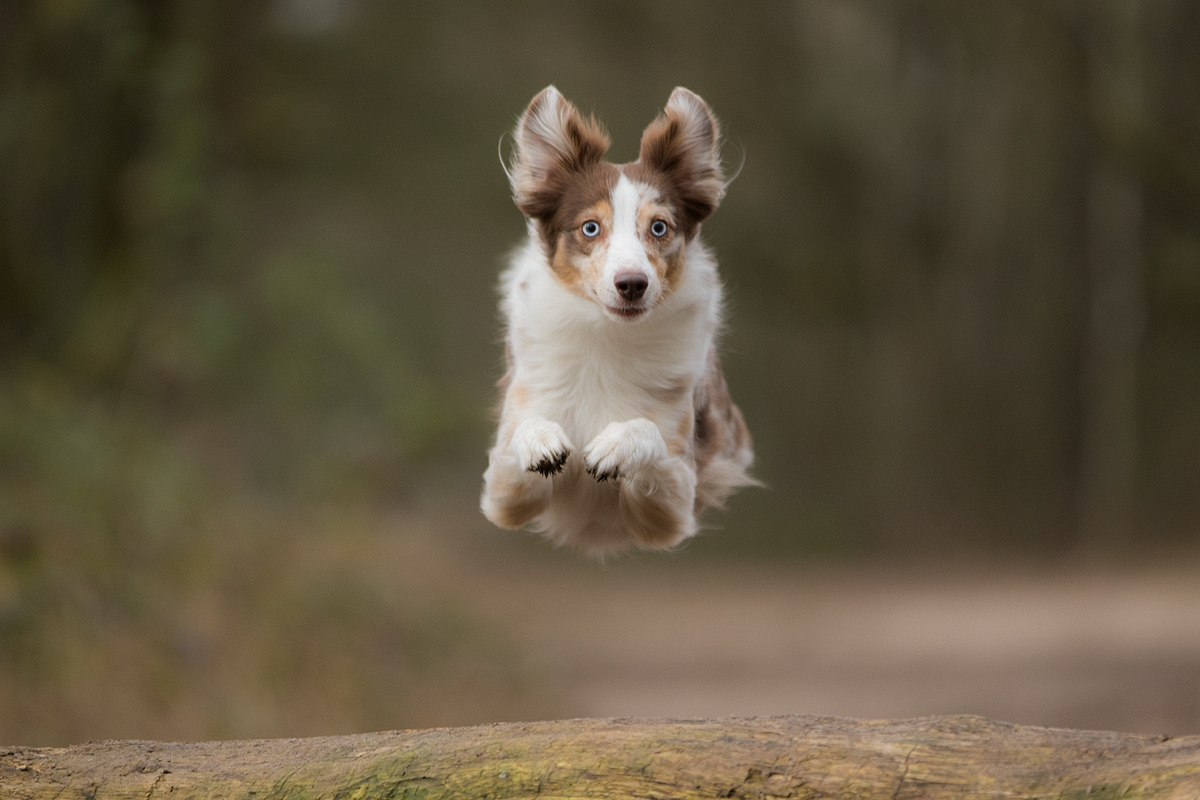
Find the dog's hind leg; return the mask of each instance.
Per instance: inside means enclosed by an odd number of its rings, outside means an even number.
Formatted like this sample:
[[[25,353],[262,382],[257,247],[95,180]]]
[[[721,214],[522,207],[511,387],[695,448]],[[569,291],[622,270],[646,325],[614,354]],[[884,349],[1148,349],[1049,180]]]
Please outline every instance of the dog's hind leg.
[[[650,549],[668,549],[696,532],[694,513],[696,477],[690,458],[686,455],[671,455],[659,428],[649,420],[640,418],[609,424],[583,451],[585,469],[598,481],[617,480],[619,484],[619,506],[622,525],[639,546]]]

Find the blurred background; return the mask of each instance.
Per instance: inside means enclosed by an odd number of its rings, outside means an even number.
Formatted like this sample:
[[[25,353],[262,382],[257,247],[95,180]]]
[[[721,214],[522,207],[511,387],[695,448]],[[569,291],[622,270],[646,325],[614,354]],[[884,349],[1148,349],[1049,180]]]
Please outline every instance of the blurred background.
[[[572,716],[816,713],[872,718],[972,712],[1021,723],[1200,734],[1200,10],[1194,0],[815,0],[747,3],[394,3],[383,0],[0,0],[0,743],[39,745],[118,737],[185,739],[305,735]],[[504,254],[524,236],[497,153],[529,97],[551,82],[613,132],[612,160],[634,160],[640,133],[678,84],[702,94],[725,124],[727,165],[745,165],[704,235],[718,255],[730,296],[725,373],[757,439],[758,475],[770,488],[746,490],[681,552],[589,563],[526,535],[493,530],[475,510],[502,358],[494,287]]]

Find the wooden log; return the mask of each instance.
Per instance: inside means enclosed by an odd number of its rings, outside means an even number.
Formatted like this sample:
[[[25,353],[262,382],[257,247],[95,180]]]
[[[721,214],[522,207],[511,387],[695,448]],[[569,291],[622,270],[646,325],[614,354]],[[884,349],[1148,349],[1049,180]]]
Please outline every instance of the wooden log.
[[[0,748],[0,797],[7,799],[62,798],[364,798],[765,798],[886,800],[956,798],[1090,800],[1200,800],[1200,736],[1170,738],[1017,726],[973,717],[936,717],[899,721],[860,721],[836,718],[792,716],[714,720],[574,720],[286,740],[177,743],[114,741],[59,748]]]

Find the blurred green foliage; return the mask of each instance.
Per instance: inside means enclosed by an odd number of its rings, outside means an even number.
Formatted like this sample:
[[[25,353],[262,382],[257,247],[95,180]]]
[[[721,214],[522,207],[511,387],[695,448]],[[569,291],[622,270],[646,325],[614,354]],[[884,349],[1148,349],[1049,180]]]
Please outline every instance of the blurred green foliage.
[[[18,0],[0,5],[0,666],[0,734],[29,741],[103,735],[255,735],[484,719],[534,704],[504,647],[437,598],[419,603],[370,567],[391,541],[369,520],[433,491],[473,506],[500,360],[493,289],[502,254],[523,234],[495,150],[529,97],[551,81],[612,128],[615,160],[633,159],[639,134],[678,83],[702,93],[726,123],[728,162],[746,164],[706,231],[731,290],[726,372],[758,440],[759,474],[773,489],[742,493],[703,547],[745,555],[985,548],[1122,550],[1194,536],[1200,515],[1200,86],[1200,10],[1189,0],[824,1],[750,4],[398,4],[365,0]],[[83,701],[100,693],[127,699],[129,719],[105,717],[112,704]]]
[[[0,393],[0,443],[4,457],[3,526],[0,530],[0,736],[9,741],[62,742],[101,736],[208,737],[284,736],[471,721],[547,708],[546,691],[535,688],[510,646],[454,601],[429,589],[405,540],[383,534],[377,515],[249,493],[221,469],[223,454],[198,452],[179,431],[149,429],[145,420],[71,398],[47,376],[27,378],[21,391]]]

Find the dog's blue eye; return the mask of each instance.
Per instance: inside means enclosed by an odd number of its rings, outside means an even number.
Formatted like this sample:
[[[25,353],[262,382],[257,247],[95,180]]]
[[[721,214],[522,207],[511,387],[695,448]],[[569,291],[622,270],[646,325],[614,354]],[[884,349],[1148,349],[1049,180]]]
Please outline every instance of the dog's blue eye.
[[[593,220],[589,220],[584,222],[581,228],[581,231],[586,238],[595,238],[600,232],[600,227],[599,223]]]
[[[655,220],[650,227],[650,231],[653,236],[660,238],[666,235],[668,230],[668,227],[666,222],[662,220]]]

